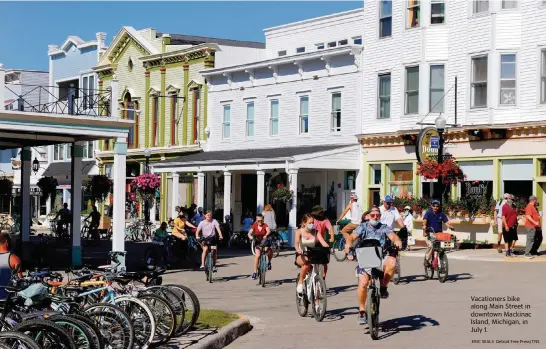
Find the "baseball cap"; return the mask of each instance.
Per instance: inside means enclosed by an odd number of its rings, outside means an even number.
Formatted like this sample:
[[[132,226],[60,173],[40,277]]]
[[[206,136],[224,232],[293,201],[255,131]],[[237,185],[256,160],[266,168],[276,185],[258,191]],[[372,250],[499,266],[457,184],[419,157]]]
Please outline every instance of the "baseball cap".
[[[384,200],[386,203],[393,203],[394,201],[392,197],[390,196],[386,196]]]
[[[533,195],[529,197],[529,201],[536,201],[537,199],[537,197]]]
[[[350,197],[351,200],[358,200],[358,198],[357,194],[351,194]]]
[[[410,206],[406,206],[405,205],[404,210],[411,210],[411,207]]]
[[[511,194],[507,193],[506,192],[503,196],[504,199],[510,199],[511,198]]]
[[[440,201],[436,199],[435,199],[433,200],[432,200],[431,204],[433,205],[438,204],[436,205],[440,205]]]

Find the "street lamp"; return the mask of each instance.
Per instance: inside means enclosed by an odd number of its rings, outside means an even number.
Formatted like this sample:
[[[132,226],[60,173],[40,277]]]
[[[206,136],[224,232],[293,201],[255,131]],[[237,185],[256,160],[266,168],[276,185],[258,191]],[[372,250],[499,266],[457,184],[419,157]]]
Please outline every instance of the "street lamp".
[[[36,174],[37,174],[39,170],[40,166],[40,163],[36,157],[35,158],[32,164],[32,169],[35,175]]]
[[[151,151],[148,147],[144,150],[145,162],[145,167],[144,171],[147,175],[148,174],[150,173],[149,162],[151,155]],[[145,220],[146,225],[150,222],[150,217],[149,200],[145,200],[144,204],[145,204],[144,210]]]
[[[435,121],[435,126],[439,136],[438,158],[437,162],[439,166],[442,164],[444,159],[443,150],[444,145],[443,134],[444,133],[447,121],[445,117],[440,114]],[[443,200],[444,192],[443,178],[440,176],[438,179],[439,183],[440,199]]]

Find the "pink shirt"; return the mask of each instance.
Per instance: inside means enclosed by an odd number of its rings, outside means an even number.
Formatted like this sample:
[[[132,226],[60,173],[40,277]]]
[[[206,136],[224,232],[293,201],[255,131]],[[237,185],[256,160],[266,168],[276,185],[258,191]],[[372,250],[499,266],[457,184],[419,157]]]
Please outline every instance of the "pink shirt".
[[[316,219],[314,219],[313,226],[314,224],[314,229],[317,230],[318,234],[319,234],[324,238],[325,238],[325,234],[328,229],[332,228],[332,226],[329,220],[327,219],[320,221]]]

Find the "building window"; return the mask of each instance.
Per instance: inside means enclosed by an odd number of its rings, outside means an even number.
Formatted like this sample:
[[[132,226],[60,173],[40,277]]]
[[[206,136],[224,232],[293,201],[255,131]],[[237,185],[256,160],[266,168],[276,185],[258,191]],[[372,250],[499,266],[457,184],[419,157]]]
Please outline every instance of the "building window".
[[[405,104],[405,114],[417,114],[419,111],[419,66],[415,67],[406,67],[406,76],[405,95],[406,99]]]
[[[382,183],[382,176],[381,165],[379,164],[373,164],[375,165],[371,165],[371,175],[370,177],[372,186],[373,185],[378,185]]]
[[[387,74],[379,75],[378,85],[379,107],[379,118],[390,118],[390,108],[391,86],[391,73]]]
[[[130,58],[128,61],[128,70],[131,71],[132,71],[134,66],[133,63],[132,59]]]
[[[54,145],[54,160],[58,161],[63,160],[65,159],[65,155],[64,150],[65,152],[65,148],[64,144],[56,144],[58,145]]]
[[[177,145],[178,133],[178,123],[177,116],[178,100],[177,95],[172,95],[171,98],[171,145]]]
[[[412,197],[414,193],[413,192],[413,173],[412,164],[394,164],[389,166],[389,171],[390,173],[388,185],[388,194],[394,197]]]
[[[380,11],[379,36],[380,38],[384,37],[388,37],[392,35],[392,0],[382,0],[380,3]]]
[[[329,42],[328,45],[329,48],[337,47],[335,46],[337,45],[336,42]]]
[[[338,43],[339,46],[343,46],[348,44],[348,40],[346,39],[342,40],[341,39]]]
[[[489,10],[489,1],[487,0],[474,0],[473,5],[473,13],[476,14],[486,12],[490,11]]]
[[[278,134],[279,122],[279,101],[277,100],[271,100],[270,105],[270,135],[273,136],[277,136]]]
[[[341,130],[341,93],[333,93],[332,96],[332,108],[331,115],[332,119],[331,124],[331,128],[332,132],[340,132]]]
[[[430,112],[437,113],[444,112],[444,100],[445,80],[444,65],[430,65],[430,86],[429,107]]]
[[[305,47],[300,47],[296,49],[296,53],[304,53],[305,51]]]
[[[286,56],[287,52],[286,54],[286,50],[281,50],[283,51],[278,51],[278,55],[279,57],[284,56]]]
[[[502,9],[517,9],[518,5],[518,1],[516,0],[503,0],[502,3]]]
[[[353,44],[356,45],[361,45],[362,43],[362,37],[358,36],[360,37],[356,37],[352,38],[353,40]]]
[[[82,106],[85,111],[87,108],[87,103],[89,91],[88,88],[88,77],[83,77],[82,82],[83,97],[83,101]]]
[[[89,142],[84,142],[82,146],[83,146],[83,156],[84,158],[93,159],[94,157],[94,142],[92,141],[87,141]]]
[[[355,171],[345,171],[344,179],[345,177],[344,184],[344,190],[355,190],[356,184],[357,172]]]
[[[66,154],[65,157],[67,159],[71,159],[72,157],[72,143],[69,143],[65,145]]]
[[[501,54],[501,69],[500,92],[500,104],[505,105],[516,105],[516,54]]]
[[[420,0],[408,0],[407,3],[407,28],[415,28],[420,26]]]
[[[159,99],[158,95],[153,97],[152,112],[153,125],[152,136],[152,145],[155,147],[159,146]]]
[[[200,92],[198,88],[194,88],[192,92],[193,96],[192,113],[192,118],[193,122],[192,123],[193,127],[192,134],[192,144],[196,144],[194,143],[199,139],[200,123]]]
[[[441,24],[445,23],[445,0],[431,0],[431,24]]]
[[[300,123],[300,134],[307,134],[309,131],[308,113],[309,107],[309,97],[307,96],[301,96],[300,99],[300,113],[299,117]]]
[[[95,89],[95,77],[92,75],[88,76],[82,77],[82,97],[81,106],[84,110],[93,109],[94,95],[96,94]]]
[[[125,119],[135,121],[133,125],[129,130],[127,142],[128,144],[128,148],[138,148],[138,117],[136,114],[136,110],[138,110],[138,103],[132,101],[130,93],[125,93],[125,100],[122,107],[124,110],[123,114]]]
[[[252,102],[247,104],[246,127],[246,136],[249,137],[254,137],[254,103]]]
[[[531,194],[533,196],[533,179],[534,167],[532,159],[511,159],[507,160],[501,160],[501,193],[510,193],[518,198],[527,200]]]
[[[223,108],[223,138],[225,139],[229,139],[230,137],[230,109],[231,111],[230,105],[224,105]]]
[[[545,49],[540,52],[540,55],[542,63],[542,68],[540,71],[540,91],[541,89],[540,96],[540,103],[546,103],[546,49]]]
[[[319,50],[324,49],[325,45],[324,47],[324,43],[319,43],[314,45],[317,47],[315,48]]]
[[[487,107],[487,84],[488,56],[481,56],[472,58],[471,69],[472,69],[471,90],[472,95],[471,98],[471,108],[483,107]]]

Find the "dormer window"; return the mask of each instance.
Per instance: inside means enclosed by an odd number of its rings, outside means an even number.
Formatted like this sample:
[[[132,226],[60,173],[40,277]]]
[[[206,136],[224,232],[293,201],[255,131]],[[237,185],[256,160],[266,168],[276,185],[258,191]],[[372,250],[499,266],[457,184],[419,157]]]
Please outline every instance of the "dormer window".
[[[296,53],[304,53],[305,51],[305,47],[300,47],[296,49]]]
[[[341,40],[338,42],[339,46],[347,45],[348,44],[348,40],[346,39],[342,40]]]
[[[334,42],[329,42],[328,44],[328,48],[332,48],[337,46],[337,44],[334,40]]]
[[[324,47],[324,43],[319,43],[314,45],[317,47],[315,48],[319,50],[324,49],[325,45]]]

